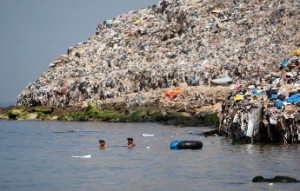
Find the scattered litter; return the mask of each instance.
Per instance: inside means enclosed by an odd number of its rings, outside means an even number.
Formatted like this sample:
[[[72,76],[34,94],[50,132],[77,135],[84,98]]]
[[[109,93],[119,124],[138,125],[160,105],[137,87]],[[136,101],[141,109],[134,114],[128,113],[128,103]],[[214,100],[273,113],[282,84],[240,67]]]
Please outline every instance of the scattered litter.
[[[142,137],[154,137],[154,134],[142,134]]]
[[[175,98],[176,98],[176,97],[182,90],[182,89],[180,86],[179,88],[175,88],[170,90],[165,91],[163,95],[164,96],[166,100],[171,100]]]
[[[211,82],[215,84],[220,85],[228,84],[232,82],[232,79],[229,77],[223,77],[225,78],[220,78],[211,80]]]
[[[72,156],[72,158],[91,158],[91,155],[84,155],[82,156]]]

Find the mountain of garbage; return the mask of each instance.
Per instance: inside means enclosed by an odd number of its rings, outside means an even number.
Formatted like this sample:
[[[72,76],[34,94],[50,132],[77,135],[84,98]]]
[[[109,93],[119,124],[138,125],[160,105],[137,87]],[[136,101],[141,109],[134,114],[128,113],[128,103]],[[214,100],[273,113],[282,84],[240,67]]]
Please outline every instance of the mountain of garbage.
[[[219,102],[224,101],[229,90],[228,84],[258,83],[264,80],[264,76],[277,69],[280,62],[293,50],[300,46],[300,0],[222,0],[162,0],[155,5],[133,11],[102,22],[98,26],[95,33],[88,40],[68,49],[66,54],[61,55],[49,65],[49,69],[41,74],[35,82],[29,83],[17,98],[17,104],[21,106],[50,106],[58,108],[71,107],[86,107],[92,103],[100,107],[106,104],[125,103],[125,107],[157,104],[163,107],[171,107],[175,104],[180,105],[176,109],[194,114],[201,112],[205,106],[210,110],[217,110],[220,106]]]
[[[293,57],[284,60],[278,64],[279,69],[278,72],[274,72],[269,75],[265,76],[264,80],[259,82],[254,83],[240,84],[233,88],[233,90],[229,95],[227,100],[222,107],[221,121],[220,128],[223,128],[234,142],[250,143],[251,142],[285,143],[295,143],[300,142],[300,48],[293,51]]]

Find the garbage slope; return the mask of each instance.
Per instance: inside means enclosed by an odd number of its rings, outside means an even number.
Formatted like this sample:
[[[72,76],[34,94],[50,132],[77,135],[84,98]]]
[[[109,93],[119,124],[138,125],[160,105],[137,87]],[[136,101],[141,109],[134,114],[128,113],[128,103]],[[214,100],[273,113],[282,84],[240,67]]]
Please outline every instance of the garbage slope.
[[[95,34],[88,39],[67,50],[67,54],[63,54],[51,63],[48,70],[42,73],[36,81],[29,83],[17,98],[17,104],[23,106],[87,107],[91,102],[99,106],[107,104],[124,103],[126,107],[146,105],[151,102],[167,108],[174,100],[178,106],[175,110],[183,109],[191,114],[199,113],[204,106],[211,110],[217,108],[211,107],[226,98],[228,86],[217,86],[210,82],[214,79],[229,77],[233,83],[241,83],[258,80],[271,71],[275,70],[279,61],[300,45],[300,8],[299,1],[259,0],[248,1],[214,0],[201,1],[197,0],[163,0],[152,6],[142,9],[134,10],[106,21],[102,21],[97,27]],[[164,92],[175,87],[182,87],[183,91],[171,100],[164,97]]]

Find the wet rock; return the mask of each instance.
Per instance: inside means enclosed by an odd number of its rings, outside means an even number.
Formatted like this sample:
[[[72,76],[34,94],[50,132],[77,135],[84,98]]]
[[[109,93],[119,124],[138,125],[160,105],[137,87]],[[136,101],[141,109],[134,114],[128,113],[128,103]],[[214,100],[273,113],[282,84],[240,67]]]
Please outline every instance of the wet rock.
[[[286,176],[276,176],[273,178],[267,179],[269,178],[265,178],[261,176],[257,176],[252,179],[252,182],[262,182],[277,183],[295,183],[300,182],[300,181],[294,178]]]

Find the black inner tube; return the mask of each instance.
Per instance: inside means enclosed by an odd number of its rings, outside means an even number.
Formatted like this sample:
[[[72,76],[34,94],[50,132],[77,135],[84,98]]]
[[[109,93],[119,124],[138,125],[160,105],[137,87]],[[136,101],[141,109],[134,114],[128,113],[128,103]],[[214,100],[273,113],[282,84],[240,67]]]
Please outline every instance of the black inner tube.
[[[177,149],[191,149],[196,150],[201,149],[203,145],[202,142],[198,141],[182,141],[177,145]]]

